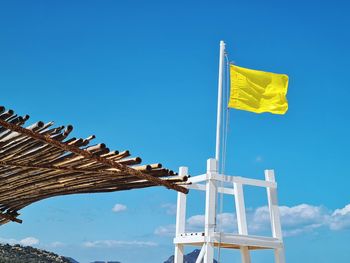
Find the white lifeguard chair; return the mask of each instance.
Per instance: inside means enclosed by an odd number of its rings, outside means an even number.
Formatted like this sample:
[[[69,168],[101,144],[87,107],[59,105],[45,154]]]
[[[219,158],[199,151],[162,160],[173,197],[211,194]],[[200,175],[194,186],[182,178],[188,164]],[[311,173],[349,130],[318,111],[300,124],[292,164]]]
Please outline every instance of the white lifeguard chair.
[[[202,247],[196,262],[197,263],[212,263],[214,258],[214,248],[219,247],[225,249],[239,249],[241,253],[242,263],[251,263],[250,250],[263,249],[274,249],[275,263],[285,263],[285,254],[281,228],[278,204],[277,199],[277,187],[273,170],[265,170],[265,180],[258,180],[235,176],[223,175],[218,173],[217,159],[209,159],[207,162],[207,173],[189,178],[190,185],[187,185],[188,189],[206,191],[205,206],[205,224],[203,232],[186,232],[186,204],[188,196],[182,193],[178,193],[177,204],[176,229],[176,235],[174,239],[175,249],[174,263],[183,263],[184,253],[184,246],[195,246]],[[272,233],[272,237],[249,235],[247,225],[245,205],[243,190],[243,185],[247,185],[266,188],[267,192],[268,205],[270,216]],[[238,234],[221,232],[217,232],[216,226],[217,210],[217,193],[233,195],[235,204],[238,228]],[[188,167],[180,167],[179,173],[181,177],[188,175]]]

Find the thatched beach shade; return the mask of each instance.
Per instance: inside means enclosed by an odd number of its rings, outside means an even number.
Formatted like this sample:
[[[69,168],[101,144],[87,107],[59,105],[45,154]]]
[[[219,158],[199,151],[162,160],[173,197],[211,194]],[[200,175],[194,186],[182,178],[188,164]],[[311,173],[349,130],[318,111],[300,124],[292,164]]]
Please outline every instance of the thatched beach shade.
[[[23,126],[30,116],[17,116],[13,110],[7,110],[0,105],[0,225],[12,221],[19,223],[23,222],[18,218],[19,210],[33,203],[49,197],[72,194],[85,193],[110,192],[155,186],[163,186],[184,193],[189,192],[186,188],[180,185],[185,183],[188,178],[179,176],[171,170],[163,168],[161,164],[138,165],[142,162],[140,157],[131,157],[130,151],[110,151],[104,143],[89,146],[91,140],[95,139],[93,135],[85,139],[79,138],[67,138],[73,129],[72,125],[53,127],[53,122],[46,123],[39,121],[25,128]]]

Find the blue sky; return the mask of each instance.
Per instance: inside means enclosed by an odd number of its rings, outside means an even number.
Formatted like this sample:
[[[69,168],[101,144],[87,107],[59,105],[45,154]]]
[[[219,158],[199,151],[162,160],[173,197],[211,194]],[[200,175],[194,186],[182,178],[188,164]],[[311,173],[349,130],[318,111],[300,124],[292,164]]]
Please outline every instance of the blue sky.
[[[350,254],[346,245],[350,238],[350,184],[348,162],[350,154],[349,96],[348,71],[350,64],[349,4],[344,1],[52,1],[0,1],[0,72],[1,104],[21,114],[29,114],[32,120],[55,121],[57,125],[71,124],[75,126],[74,136],[85,137],[95,133],[98,142],[104,142],[112,149],[120,150],[129,149],[133,154],[142,156],[145,163],[160,162],[174,170],[183,165],[188,166],[192,175],[205,172],[206,158],[214,156],[219,41],[225,39],[230,60],[243,67],[288,74],[290,79],[288,96],[289,112],[283,116],[260,114],[231,110],[226,169],[227,173],[263,179],[263,169],[275,168],[278,185],[288,262],[350,262]],[[11,223],[0,227],[0,241],[34,245],[87,262],[94,260],[119,260],[124,263],[163,262],[173,251],[172,238],[176,193],[159,187],[155,188],[105,194],[95,194],[59,197],[42,201],[23,210],[21,217],[24,221],[22,225]],[[266,224],[260,217],[266,200],[262,192],[247,189],[247,200],[250,220],[255,224],[255,231],[267,231]],[[194,228],[201,224],[204,205],[202,195],[191,193],[189,225]],[[253,253],[254,262],[271,262],[271,252]],[[224,205],[225,217],[233,222],[232,203],[228,198]],[[238,252],[224,252],[225,261],[239,259]]]

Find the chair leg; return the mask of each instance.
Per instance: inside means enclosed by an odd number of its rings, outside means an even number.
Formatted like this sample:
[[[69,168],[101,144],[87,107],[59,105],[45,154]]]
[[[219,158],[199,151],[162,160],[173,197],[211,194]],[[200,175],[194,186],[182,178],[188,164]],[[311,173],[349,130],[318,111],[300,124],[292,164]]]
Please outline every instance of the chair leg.
[[[241,251],[242,263],[251,263],[251,260],[249,251],[248,247],[241,247],[240,250]]]
[[[286,262],[285,257],[285,253],[284,248],[279,248],[274,250],[275,258],[275,262],[278,263],[284,263]]]

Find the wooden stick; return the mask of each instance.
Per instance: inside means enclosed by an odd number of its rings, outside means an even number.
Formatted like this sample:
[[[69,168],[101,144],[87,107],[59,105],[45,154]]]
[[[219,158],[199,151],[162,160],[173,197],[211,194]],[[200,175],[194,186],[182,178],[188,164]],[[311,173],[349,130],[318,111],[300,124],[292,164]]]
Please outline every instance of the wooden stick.
[[[10,130],[24,134],[32,138],[59,148],[80,155],[84,156],[84,157],[104,164],[109,166],[109,167],[118,169],[121,171],[149,181],[150,182],[156,185],[162,185],[166,187],[186,194],[188,193],[188,189],[161,179],[152,176],[137,170],[133,169],[130,167],[99,156],[94,155],[88,151],[69,145],[67,145],[59,141],[54,140],[48,136],[43,135],[24,128],[20,126],[17,126],[7,122],[0,118],[0,125]]]

